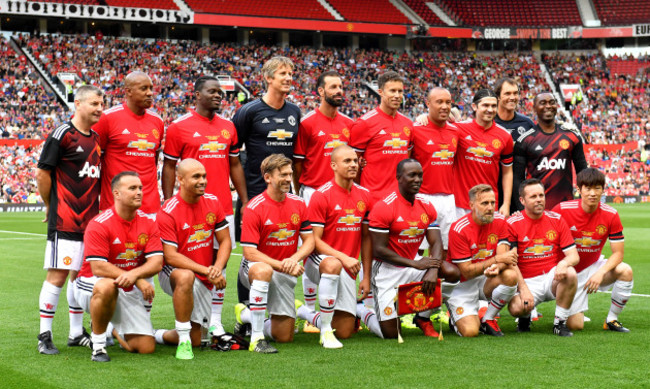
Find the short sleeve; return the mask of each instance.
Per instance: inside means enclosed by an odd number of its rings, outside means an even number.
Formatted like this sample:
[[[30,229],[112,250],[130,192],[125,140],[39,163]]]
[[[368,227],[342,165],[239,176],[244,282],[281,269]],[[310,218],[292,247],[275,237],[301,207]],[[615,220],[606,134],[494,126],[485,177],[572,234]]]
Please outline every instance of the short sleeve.
[[[231,140],[229,152],[229,156],[231,157],[235,157],[239,156],[240,153],[239,140],[234,124],[231,123],[233,122],[228,121],[229,125],[229,129],[231,136]]]
[[[308,210],[308,219],[312,225],[324,228],[326,222],[327,204],[325,196],[320,192],[316,191],[312,196],[309,203]]]
[[[448,242],[449,246],[448,251],[449,259],[454,263],[458,263],[465,262],[471,260],[472,256],[469,245],[467,243],[466,238],[459,232],[455,230],[455,224],[451,226],[449,233],[449,238]]]
[[[623,227],[618,213],[613,215],[610,225],[610,231],[609,235],[610,243],[623,242],[624,240],[623,231]]]
[[[101,116],[99,121],[92,128],[99,136],[99,145],[101,150],[105,150],[108,143],[109,137],[109,119],[105,113],[101,115]]]
[[[161,210],[157,214],[157,221],[160,232],[160,237],[163,243],[168,245],[173,246],[178,248],[178,238],[175,227],[174,219],[167,213]]]
[[[311,224],[309,219],[308,210],[306,204],[302,201],[299,202],[300,206],[300,216],[301,222],[300,229],[300,233],[312,233],[312,229]]]
[[[371,135],[369,133],[369,129],[366,120],[359,119],[351,126],[350,130],[350,134],[349,145],[356,151],[360,153],[365,152],[366,147],[370,140]]]
[[[102,227],[102,225],[92,220],[87,227],[84,236],[84,256],[85,260],[90,261],[96,260],[101,261],[108,261],[109,253],[109,238],[107,229]]]
[[[163,251],[160,233],[159,229],[158,224],[154,223],[150,223],[149,230],[149,239],[144,250],[144,254],[146,258],[156,255],[162,255]]]
[[[244,246],[257,247],[260,242],[260,234],[262,226],[260,222],[260,218],[258,214],[254,210],[247,206],[242,219],[241,241],[241,245]]]
[[[369,215],[369,227],[370,231],[382,233],[389,233],[390,227],[392,222],[393,221],[389,220],[391,215],[390,210],[386,204],[386,203],[382,201],[375,204]]]
[[[505,144],[500,157],[500,161],[503,166],[511,166],[513,163],[514,144],[513,140],[511,136],[507,136],[505,139]]]
[[[182,154],[183,148],[183,142],[181,134],[181,129],[177,123],[172,123],[169,127],[167,131],[163,153],[164,157],[168,159],[175,160],[180,159]]]
[[[575,242],[567,223],[561,216],[558,222],[558,229],[560,241],[560,245],[563,251],[565,251],[575,247]]]
[[[60,159],[60,141],[52,136],[51,133],[45,142],[38,163],[37,168],[45,170],[53,170],[57,166]]]
[[[306,156],[306,151],[309,139],[308,129],[304,127],[302,121],[299,126],[299,129],[296,141],[294,147],[294,158],[299,159],[304,159]]]

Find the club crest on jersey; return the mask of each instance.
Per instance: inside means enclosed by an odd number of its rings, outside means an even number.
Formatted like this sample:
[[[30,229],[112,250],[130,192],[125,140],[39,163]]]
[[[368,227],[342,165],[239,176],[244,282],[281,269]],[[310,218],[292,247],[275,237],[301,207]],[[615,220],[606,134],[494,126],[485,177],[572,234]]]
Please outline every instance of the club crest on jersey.
[[[525,252],[523,253],[528,254],[541,255],[549,252],[553,250],[553,246],[549,245],[540,244],[536,244],[536,245],[526,248]]]
[[[423,213],[422,213],[420,217],[420,221],[421,220],[423,224],[428,225],[429,223],[429,218],[427,214]]]
[[[210,230],[204,230],[200,229],[202,230],[196,230],[188,239],[188,243],[192,243],[196,242],[197,243],[202,242],[206,240],[212,236],[212,231]]]
[[[209,224],[214,224],[216,221],[216,216],[214,213],[210,212],[206,215],[206,222]]]
[[[605,225],[601,224],[595,228],[595,230],[599,235],[604,236],[607,232],[607,228]]]
[[[269,132],[267,137],[271,138],[275,138],[279,140],[284,140],[287,138],[292,138],[293,134],[294,133],[286,131],[283,129],[279,129],[277,130],[273,130]]]
[[[357,206],[356,204],[357,209],[361,212],[364,212],[366,209],[366,205],[364,201],[358,201]]]
[[[557,239],[558,235],[558,233],[554,230],[550,230],[546,232],[546,238],[550,241],[554,241]]]
[[[212,141],[207,143],[201,144],[201,145],[199,149],[201,151],[206,151],[206,150],[211,153],[215,153],[223,150],[226,149],[226,144],[221,143],[214,141]]]
[[[149,238],[148,234],[144,233],[143,233],[139,235],[137,241],[138,239],[138,244],[141,246],[145,246],[148,242]]]
[[[598,246],[600,245],[601,240],[596,240],[594,239],[590,236],[584,236],[581,238],[576,238],[575,241],[576,245],[583,247],[587,247]]]
[[[498,139],[494,139],[492,142],[492,146],[496,149],[500,149],[502,145],[501,141]]]
[[[295,232],[295,230],[288,230],[285,228],[281,228],[280,230],[276,231],[270,233],[268,237],[270,239],[275,239],[279,241],[283,241],[288,239],[294,236]]]
[[[493,152],[489,151],[484,147],[486,146],[477,146],[473,147],[469,147],[466,152],[473,154],[477,157],[491,157],[495,154]]]
[[[151,132],[154,137],[154,138],[159,139],[160,135],[157,129],[152,129],[152,131]]]
[[[338,223],[341,223],[350,226],[352,226],[358,223],[360,223],[362,218],[354,215],[354,210],[345,210],[347,213],[347,215],[339,218]]]
[[[559,143],[560,148],[564,149],[565,150],[569,148],[570,146],[570,142],[568,140],[564,139],[561,139]]]
[[[221,136],[226,139],[230,139],[230,132],[228,130],[224,129],[222,129],[221,132]]]
[[[386,147],[390,147],[394,149],[398,149],[407,146],[407,141],[403,140],[399,137],[395,137],[390,140],[385,141],[383,146]]]
[[[349,129],[346,127],[342,129],[342,133],[345,137],[349,138],[350,134]]]
[[[447,149],[443,149],[435,152],[432,154],[432,158],[437,158],[442,160],[446,160],[453,159],[455,154],[454,152],[451,152]]]
[[[411,131],[410,128],[409,128],[405,126],[403,129],[403,131],[406,136],[410,136]]]
[[[496,244],[498,240],[498,238],[497,234],[489,234],[487,238],[487,242],[490,244]]]
[[[292,224],[296,225],[300,224],[300,217],[297,213],[293,213],[295,214],[292,214],[290,219]]]
[[[293,115],[290,115],[287,119],[288,122],[291,126],[295,126],[296,122],[296,120]]]
[[[472,260],[485,260],[486,258],[490,258],[493,254],[493,250],[489,250],[486,248],[481,248],[477,253],[472,256]]]
[[[130,141],[127,147],[131,148],[135,148],[141,151],[153,150],[155,148],[156,144],[152,142],[149,142],[145,139],[139,139],[136,141]]]

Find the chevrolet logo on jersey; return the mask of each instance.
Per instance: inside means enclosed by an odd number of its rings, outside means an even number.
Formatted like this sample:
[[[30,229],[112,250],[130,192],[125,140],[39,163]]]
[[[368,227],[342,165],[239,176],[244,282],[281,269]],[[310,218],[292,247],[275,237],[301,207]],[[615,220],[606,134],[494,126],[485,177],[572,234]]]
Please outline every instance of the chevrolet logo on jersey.
[[[203,230],[197,230],[188,238],[188,243],[199,242],[205,241],[206,240],[212,236],[212,231],[208,230],[209,231]]]
[[[407,141],[400,138],[393,138],[390,140],[386,140],[384,143],[384,147],[390,147],[394,149],[398,149],[402,147],[407,146]]]
[[[121,260],[132,261],[139,257],[141,255],[141,251],[137,251],[133,249],[127,249],[122,253],[117,256],[116,259]]]
[[[154,149],[156,144],[152,142],[148,142],[148,141],[144,139],[140,139],[136,141],[130,141],[127,147],[132,148],[136,148],[141,151],[145,151],[147,150]]]
[[[553,246],[540,244],[536,244],[535,246],[529,247],[523,252],[526,254],[532,254],[539,255],[544,254],[551,251],[553,248]]]
[[[455,153],[445,149],[432,153],[432,158],[437,158],[443,160],[453,159]]]
[[[475,155],[478,157],[492,157],[494,153],[490,151],[486,150],[486,148],[484,147],[468,147],[467,152]]]
[[[405,236],[411,238],[413,238],[424,233],[424,229],[422,229],[415,227],[410,227],[410,228],[402,230],[399,235],[401,236]]]
[[[347,145],[347,142],[344,142],[337,139],[335,139],[331,141],[326,143],[324,147],[326,149],[333,149],[339,146],[343,145]]]
[[[294,230],[287,230],[286,228],[282,228],[282,229],[273,232],[269,234],[269,239],[272,238],[277,239],[275,240],[281,241],[285,240],[294,236],[295,232]]]
[[[601,241],[602,240],[595,240],[588,236],[584,236],[581,238],[576,238],[575,241],[576,245],[583,247],[589,247],[596,246],[600,245]]]
[[[288,132],[283,129],[278,129],[280,130],[271,131],[268,133],[268,137],[271,138],[275,138],[279,140],[283,140],[287,138],[291,138],[294,134],[292,132]]]
[[[222,143],[212,141],[212,142],[202,144],[200,147],[200,151],[204,151],[207,150],[211,153],[213,153],[224,150],[226,147],[226,145]]]
[[[472,256],[472,260],[484,260],[487,258],[491,257],[493,254],[493,250],[489,250],[485,248],[481,248],[477,253]]]
[[[361,217],[356,216],[352,213],[350,214],[345,215],[347,216],[341,217],[339,218],[338,223],[342,223],[351,226],[361,222]]]

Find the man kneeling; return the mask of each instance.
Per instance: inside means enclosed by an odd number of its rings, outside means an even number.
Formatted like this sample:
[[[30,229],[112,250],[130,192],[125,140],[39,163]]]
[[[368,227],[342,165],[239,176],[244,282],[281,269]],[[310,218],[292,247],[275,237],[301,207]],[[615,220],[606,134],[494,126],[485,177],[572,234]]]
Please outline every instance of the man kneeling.
[[[162,266],[162,248],[158,226],[150,217],[138,210],[142,203],[142,184],[136,172],[121,172],[114,177],[111,184],[115,205],[94,218],[88,225],[84,238],[84,262],[74,285],[75,297],[85,311],[90,312],[92,324],[93,361],[102,362],[111,361],[105,349],[107,328],[110,322],[115,326],[121,346],[129,352],[145,353],[153,353],[155,349],[153,330],[149,315],[144,306],[146,301],[151,301],[154,296],[154,287],[145,279],[159,272]]]

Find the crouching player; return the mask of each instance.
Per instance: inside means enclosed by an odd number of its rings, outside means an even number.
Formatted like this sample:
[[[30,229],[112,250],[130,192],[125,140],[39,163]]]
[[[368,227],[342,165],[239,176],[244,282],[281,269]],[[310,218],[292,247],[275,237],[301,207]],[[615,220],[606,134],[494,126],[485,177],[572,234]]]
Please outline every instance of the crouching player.
[[[298,307],[298,315],[320,329],[320,343],[326,348],[341,348],[342,345],[334,334],[335,329],[339,338],[347,339],[355,332],[356,306],[356,277],[360,269],[359,256],[360,251],[367,267],[364,272],[361,289],[368,293],[370,285],[371,242],[368,233],[367,217],[370,204],[370,196],[369,191],[353,182],[359,171],[358,158],[355,151],[349,146],[338,146],[332,153],[330,166],[334,172],[334,179],[323,185],[312,195],[309,207],[309,219],[312,226],[316,249],[305,261],[305,273],[310,279],[318,283],[320,312],[313,312],[305,306]]]
[[[462,337],[476,337],[479,332],[493,336],[503,336],[495,316],[513,297],[517,290],[518,273],[515,267],[517,263],[517,254],[515,249],[509,251],[508,238],[508,226],[503,215],[496,213],[496,198],[492,186],[480,183],[469,190],[470,213],[462,217],[451,225],[449,239],[449,260],[458,266],[462,276],[460,284],[456,286],[447,302],[451,317],[450,326]],[[479,320],[479,299],[488,300],[489,304],[485,315]]]
[[[159,275],[159,281],[162,289],[173,298],[174,311],[176,317],[175,330],[156,330],[156,342],[178,345],[176,359],[193,359],[192,346],[199,346],[201,342],[201,327],[208,329],[211,312],[212,288],[223,289],[227,286],[223,273],[231,252],[231,243],[228,225],[223,209],[216,196],[205,193],[206,182],[206,170],[200,162],[194,159],[188,158],[177,164],[177,177],[179,184],[179,192],[165,202],[157,215],[163,243],[165,265]],[[213,247],[214,239],[220,246],[215,257]]]
[[[400,285],[412,282],[423,281],[422,289],[425,295],[432,295],[435,289],[438,277],[449,283],[456,283],[460,278],[460,272],[455,265],[442,260],[442,242],[439,229],[435,222],[437,215],[435,208],[428,200],[418,194],[422,181],[423,171],[419,162],[413,159],[404,159],[397,166],[398,189],[374,205],[369,215],[369,228],[372,240],[373,259],[371,280],[375,299],[376,316],[361,304],[357,304],[357,314],[373,333],[383,338],[397,338],[400,327],[395,304],[396,288]],[[422,330],[426,336],[438,337],[430,318],[431,311],[417,313],[413,323]],[[425,235],[430,245],[430,257],[419,257],[417,251]]]
[[[237,323],[235,333],[242,324],[251,323],[252,332],[249,350],[260,353],[277,353],[277,349],[266,341],[265,336],[280,342],[293,342],[296,312],[295,301],[295,287],[297,283],[297,277],[303,274],[305,268],[300,264],[315,249],[311,227],[307,217],[307,209],[303,199],[290,193],[292,178],[292,161],[281,154],[272,154],[262,161],[261,171],[268,188],[261,194],[250,200],[244,212],[241,241],[243,256],[239,271],[239,278],[242,284],[250,289],[249,308],[242,304],[236,304],[235,309]],[[270,318],[265,322],[267,303]],[[303,245],[298,249],[298,236],[302,239]]]
[[[111,183],[114,200],[114,206],[100,214],[89,223],[84,236],[85,259],[74,285],[75,297],[85,311],[90,312],[92,324],[92,336],[93,350],[91,360],[99,362],[111,361],[105,349],[109,321],[123,340],[120,345],[130,352],[153,353],[155,349],[152,325],[144,303],[153,300],[155,287],[145,279],[159,272],[162,266],[162,248],[158,226],[153,220],[143,212],[138,210],[142,204],[142,184],[137,173],[128,171],[116,174]]]
[[[582,330],[584,326],[584,313],[588,308],[588,295],[599,290],[607,290],[613,286],[610,309],[604,324],[603,329],[618,332],[630,332],[618,320],[618,316],[631,296],[633,284],[633,273],[630,266],[623,262],[624,248],[623,228],[617,210],[600,202],[605,186],[605,174],[594,168],[588,168],[577,174],[577,184],[581,199],[568,201],[558,204],[553,211],[561,214],[568,224],[576,244],[580,260],[579,264],[575,267],[578,279],[577,290],[571,308],[567,326],[572,330]],[[604,245],[609,237],[612,254],[607,260],[601,254]]]

